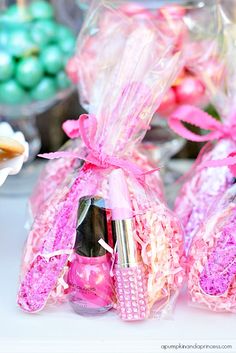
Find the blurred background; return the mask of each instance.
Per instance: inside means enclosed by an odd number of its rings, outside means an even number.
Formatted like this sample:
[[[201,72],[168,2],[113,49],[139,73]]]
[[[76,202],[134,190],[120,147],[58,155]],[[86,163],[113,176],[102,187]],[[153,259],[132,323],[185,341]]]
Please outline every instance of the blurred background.
[[[76,89],[72,89],[70,92],[60,97],[55,96],[51,102],[44,107],[39,107],[35,104],[22,112],[9,111],[2,106],[0,97],[0,117],[1,121],[7,119],[13,126],[23,131],[28,141],[33,143],[35,151],[33,152],[32,159],[39,149],[42,152],[55,151],[66,141],[66,137],[61,129],[61,125],[64,120],[76,118],[83,112],[83,108],[80,106]],[[186,102],[191,103],[192,92],[197,90],[197,96],[193,103],[197,103],[204,104],[208,111],[215,114],[214,107],[208,107],[206,100],[204,102],[204,86],[199,80],[194,78],[192,73],[187,70],[182,72],[178,80],[174,84],[160,108],[159,114],[164,116],[169,113],[165,106],[169,106],[175,97],[173,91],[177,92],[179,103]],[[89,4],[90,0],[50,0],[55,10],[55,21],[62,24],[68,28],[77,36],[79,32]],[[179,144],[174,146],[170,154],[183,158],[195,158],[202,145],[188,142]],[[173,135],[167,130],[154,128],[145,139],[153,141],[157,139],[161,142],[165,143],[173,140]],[[190,7],[197,4],[201,6],[201,1],[161,1],[155,0],[149,1],[149,6],[154,8],[171,3],[183,4]],[[0,2],[0,10],[3,14],[10,9],[12,13],[10,15],[14,17],[14,7],[17,1],[5,0]],[[230,16],[234,16],[234,11],[235,5],[234,1],[224,1]],[[0,36],[3,37],[5,23],[0,22]],[[30,4],[30,1],[23,1],[24,4]],[[1,38],[0,40],[0,49],[1,47]]]
[[[29,158],[21,172],[17,177],[9,178],[5,186],[6,193],[13,189],[17,189],[25,193],[34,168],[38,165],[35,161],[42,161],[36,156],[40,152],[52,152],[61,148],[67,139],[61,127],[65,120],[78,118],[88,106],[89,102],[84,101],[84,97],[79,97],[78,85],[81,93],[83,83],[78,76],[78,52],[83,51],[88,54],[88,71],[92,78],[96,77],[96,60],[101,46],[93,41],[93,35],[102,29],[92,23],[85,36],[79,37],[80,30],[84,22],[91,0],[0,0],[0,122],[8,122],[15,131],[22,131],[29,144]],[[182,104],[189,104],[197,106],[218,118],[218,114],[213,106],[209,102],[208,89],[203,78],[191,64],[191,54],[198,56],[198,49],[192,47],[189,51],[189,58],[181,69],[178,75],[165,95],[151,122],[151,129],[147,132],[142,145],[144,152],[155,162],[165,166],[165,181],[170,184],[183,172],[170,169],[170,159],[185,161],[193,160],[197,155],[203,144],[191,143],[178,136],[168,128],[167,117]],[[191,1],[185,0],[146,0],[139,0],[131,1],[127,0],[120,5],[124,14],[130,16],[139,16],[140,9],[144,4],[156,23],[160,23],[160,30],[164,31],[169,28],[165,34],[175,39],[172,52],[181,51],[186,38],[190,36],[193,44],[197,44],[199,37],[202,41],[206,33],[209,38],[214,38],[219,26],[215,9],[218,0]],[[224,16],[231,21],[235,20],[236,2],[226,0],[222,2],[224,9]],[[119,4],[119,0],[104,0],[105,4],[112,7],[114,3]],[[206,72],[215,72],[216,68],[210,61]],[[208,9],[212,20],[209,26],[207,13]],[[205,7],[205,15],[203,18],[200,10]],[[88,47],[82,44],[84,37]],[[38,169],[34,175],[38,174]]]

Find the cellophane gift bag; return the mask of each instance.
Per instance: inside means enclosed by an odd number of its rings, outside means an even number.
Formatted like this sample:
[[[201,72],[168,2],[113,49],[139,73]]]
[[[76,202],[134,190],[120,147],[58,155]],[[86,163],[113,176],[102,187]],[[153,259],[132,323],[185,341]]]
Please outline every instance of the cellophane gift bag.
[[[235,220],[235,202],[234,198],[235,188],[235,174],[232,167],[235,163],[236,138],[235,131],[236,120],[235,109],[236,90],[235,81],[236,72],[234,62],[236,52],[235,41],[235,25],[226,19],[223,10],[219,5],[220,11],[219,15],[222,25],[215,39],[201,40],[197,44],[199,52],[192,62],[193,67],[201,76],[205,82],[211,97],[212,102],[220,115],[220,119],[214,118],[205,112],[190,106],[184,106],[177,110],[170,119],[170,126],[178,133],[192,141],[208,142],[202,149],[197,159],[189,173],[176,201],[175,210],[182,221],[185,229],[186,239],[186,248],[189,253],[187,261],[188,283],[188,288],[190,296],[190,303],[214,311],[235,312],[235,263],[236,247],[234,230]],[[184,126],[183,122],[199,127],[203,130],[202,135],[198,135]]]
[[[86,24],[82,29],[77,42],[76,52],[74,56],[68,63],[67,68],[68,74],[72,81],[79,85],[81,104],[86,110],[90,102],[91,92],[93,88],[94,82],[100,68],[102,55],[103,61],[102,65],[111,65],[117,59],[117,52],[122,44],[120,40],[120,33],[118,29],[123,18],[131,22],[136,25],[144,22],[159,31],[163,37],[164,41],[171,41],[172,49],[173,53],[182,50],[188,35],[187,31],[187,27],[184,22],[183,15],[185,12],[184,1],[179,6],[179,0],[167,6],[151,1],[134,1],[117,0],[113,1],[94,1],[92,6],[86,17]],[[113,37],[112,50],[110,43],[109,45],[111,33]]]
[[[63,128],[71,139],[69,147],[64,150],[44,155],[45,158],[58,160],[49,162],[46,172],[47,183],[52,183],[48,188],[46,194],[35,203],[33,224],[28,236],[22,263],[18,303],[23,310],[31,313],[40,311],[49,303],[57,304],[68,300],[77,313],[93,315],[104,312],[112,308],[116,309],[123,321],[142,320],[152,316],[165,316],[171,311],[174,301],[183,282],[184,272],[183,232],[179,222],[160,197],[159,185],[155,173],[159,174],[136,149],[145,134],[153,114],[176,74],[180,60],[180,52],[173,53],[173,42],[152,26],[151,21],[143,21],[138,24],[113,9],[112,13],[117,16],[117,26],[107,42],[111,52],[115,44],[116,60],[104,63],[104,56],[100,56],[99,68],[90,94],[89,113],[83,115],[78,119],[65,122]],[[95,8],[91,8],[82,34],[89,30],[92,22],[102,17],[104,5],[102,1],[97,9],[97,1]],[[38,190],[42,190],[45,183],[41,174],[42,182]]]
[[[93,87],[99,71],[106,65],[113,65],[116,60],[122,41],[119,29],[122,20],[130,21],[134,25],[145,22],[160,32],[162,37],[162,42],[171,44],[173,54],[179,51],[183,51],[186,42],[189,36],[189,31],[188,27],[192,27],[191,23],[186,26],[185,19],[189,18],[188,14],[198,7],[197,3],[189,6],[186,1],[177,1],[170,4],[155,4],[151,1],[131,1],[115,0],[117,1],[95,2],[89,11],[83,27],[77,41],[76,54],[67,64],[68,74],[72,80],[78,87],[80,102],[84,109],[88,110],[90,104]],[[54,161],[46,166],[29,202],[29,208],[32,219],[37,211],[38,206],[42,203],[64,178],[67,168],[73,164],[73,160],[66,161],[63,158],[59,161]],[[154,162],[156,162],[156,155],[162,154],[156,148],[149,143],[148,148],[145,143],[138,149],[148,155],[150,161],[151,151],[155,151],[155,158]],[[162,186],[158,179],[158,173],[153,177],[159,185],[160,197],[162,192]],[[76,141],[71,148],[71,142],[62,148],[71,149],[77,145]],[[178,66],[179,71],[184,64],[183,58]],[[205,4],[205,8],[209,9],[209,5]],[[142,163],[145,163],[145,156]]]
[[[193,167],[184,179],[185,180],[175,204],[175,211],[181,219],[186,232],[186,248],[188,249],[191,243],[193,237],[198,228],[205,219],[206,212],[218,195],[226,190],[233,182],[233,177],[227,165],[230,162],[225,159],[235,150],[235,105],[236,89],[234,77],[236,73],[234,62],[234,56],[236,52],[235,42],[233,38],[232,24],[225,24],[221,15],[221,8],[217,4],[218,12],[218,18],[217,27],[212,26],[212,34],[203,39],[201,34],[198,35],[198,40],[194,40],[188,44],[189,51],[188,64],[201,78],[207,87],[209,98],[219,114],[220,118],[215,118],[193,106],[188,105],[184,105],[175,111],[169,119],[169,125],[175,132],[191,141],[200,142],[207,142],[200,152]],[[201,135],[191,130],[183,123],[191,124],[194,127],[200,128]],[[195,27],[195,36],[203,31],[203,27],[198,24]],[[200,15],[204,18],[204,12]]]
[[[73,59],[72,68],[67,70],[71,78],[76,77],[75,81],[78,87],[80,102],[84,109],[91,112],[90,102],[94,103],[94,97],[91,97],[98,92],[94,87],[95,81],[99,86],[101,83],[106,84],[105,80],[99,82],[97,79],[99,73],[106,65],[113,66],[116,62],[118,56],[123,44],[123,37],[124,33],[120,30],[123,21],[133,23],[126,30],[126,36],[133,26],[144,23],[160,33],[158,35],[161,39],[160,48],[168,42],[168,51],[174,53],[182,51],[186,34],[185,27],[182,17],[178,15],[179,11],[182,14],[184,7],[177,5],[173,5],[169,8],[156,6],[152,2],[128,1],[117,0],[115,1],[95,1],[88,12],[85,22],[77,41],[76,53]],[[38,183],[34,190],[29,202],[29,207],[30,215],[28,224],[31,224],[30,219],[33,219],[39,207],[65,178],[66,173],[79,163],[78,159],[62,159],[50,162],[43,171]],[[75,141],[69,141],[61,150],[67,150],[80,149],[80,142],[78,137]],[[157,174],[152,178],[156,179],[157,187],[162,198],[162,186],[160,181],[158,181],[159,175]],[[145,156],[141,157],[140,153],[136,153],[137,149],[133,152],[140,156],[140,163],[147,163]],[[175,69],[175,74],[179,71],[183,61],[179,59],[178,64]],[[159,105],[160,100],[160,96],[158,95],[156,104]],[[69,62],[68,68],[72,67]]]
[[[120,43],[118,39],[119,33],[115,33],[119,21],[118,17],[125,16],[135,23],[148,22],[157,29],[162,32],[163,36],[170,38],[173,44],[173,53],[182,50],[187,39],[188,35],[188,30],[183,17],[193,6],[197,6],[193,4],[186,9],[186,1],[177,1],[169,3],[146,1],[119,1],[106,1],[106,6],[95,5],[98,13],[102,11],[102,17],[98,16],[97,18],[90,21],[91,17],[91,12],[88,17],[89,27],[84,28],[78,39],[75,56],[71,58],[67,64],[67,73],[73,82],[78,85],[80,93],[80,100],[83,107],[87,110],[90,100],[90,93],[94,83],[94,79],[99,69],[100,56],[102,55],[104,59],[103,65],[110,64],[116,59],[116,51],[119,47]],[[160,161],[166,164],[167,157],[172,154],[177,150],[179,144],[172,140],[175,135],[165,130],[166,123],[155,114],[151,123],[152,127],[158,124],[162,126],[152,128],[152,132],[145,137],[145,140],[141,147],[144,153],[150,158],[154,158],[155,163]],[[113,31],[114,42],[112,52],[107,44],[107,37]],[[160,109],[163,110],[163,105],[168,107],[168,111],[173,108],[173,101],[168,103],[164,95]],[[175,82],[179,81],[178,77]]]
[[[162,44],[168,43],[168,50],[174,53],[182,51],[186,34],[186,27],[181,16],[178,16],[183,13],[185,3],[180,6],[175,4],[169,7],[159,7],[151,2],[144,3],[132,1],[128,2],[124,1],[115,1],[95,2],[88,12],[87,18],[78,38],[76,54],[73,59],[72,67],[68,72],[72,80],[76,77],[74,80],[78,86],[80,102],[83,107],[88,110],[93,92],[97,92],[94,86],[97,77],[100,71],[107,65],[114,65],[123,42],[122,38],[123,34],[120,30],[123,21],[128,21],[133,24],[127,30],[127,34],[132,27],[144,22],[159,32],[159,38],[162,38]],[[76,158],[67,159],[63,158],[49,162],[43,170],[38,182],[29,201],[29,215],[26,226],[29,228],[39,208],[62,182],[66,181],[65,177],[67,173],[80,165],[80,161]],[[147,150],[143,144],[140,148],[136,148],[133,152],[141,164],[150,163],[150,153],[148,153],[149,160],[139,152]],[[62,149],[71,151],[75,149],[80,151],[80,138],[74,140],[70,140]],[[152,178],[161,199],[163,199],[162,183],[157,172]],[[175,71],[177,73],[184,61],[180,59]],[[157,107],[160,101],[157,101]]]

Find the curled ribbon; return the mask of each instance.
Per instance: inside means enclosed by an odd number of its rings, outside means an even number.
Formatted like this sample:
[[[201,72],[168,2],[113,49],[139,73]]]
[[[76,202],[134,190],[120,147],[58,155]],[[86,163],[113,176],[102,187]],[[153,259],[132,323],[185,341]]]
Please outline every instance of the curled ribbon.
[[[176,110],[169,118],[168,123],[171,129],[176,133],[182,137],[187,139],[191,141],[200,142],[207,142],[224,138],[228,138],[234,140],[236,143],[236,124],[226,125],[219,121],[218,121],[207,113],[193,106],[189,105],[183,105]],[[210,160],[203,162],[202,167],[212,167],[229,166],[232,173],[236,177],[236,153],[232,153],[224,159],[216,160]],[[204,135],[200,135],[192,132],[186,127],[182,124],[185,122],[202,129],[209,130],[210,132]]]
[[[78,120],[70,120],[66,121],[63,125],[63,129],[67,135],[69,137],[73,139],[80,137],[86,147],[86,154],[70,151],[61,151],[50,153],[40,154],[37,156],[48,159],[53,159],[66,157],[71,158],[77,158],[85,161],[100,168],[105,169],[111,167],[120,168],[130,174],[135,175],[139,179],[143,180],[144,176],[159,170],[159,168],[153,169],[149,171],[145,171],[134,163],[126,159],[113,156],[104,153],[98,145],[97,147],[94,143],[97,130],[97,121],[95,116],[90,114],[81,114]]]

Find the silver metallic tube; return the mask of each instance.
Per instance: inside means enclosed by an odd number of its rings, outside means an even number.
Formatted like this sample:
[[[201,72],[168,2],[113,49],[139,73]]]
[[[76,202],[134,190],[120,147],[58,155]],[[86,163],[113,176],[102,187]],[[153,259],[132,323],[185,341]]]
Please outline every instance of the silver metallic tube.
[[[118,262],[118,266],[122,268],[127,268],[137,266],[137,251],[135,242],[133,237],[134,231],[133,224],[133,220],[131,219],[127,219],[125,220],[120,220],[112,221],[112,227],[114,236],[115,235],[117,243]]]

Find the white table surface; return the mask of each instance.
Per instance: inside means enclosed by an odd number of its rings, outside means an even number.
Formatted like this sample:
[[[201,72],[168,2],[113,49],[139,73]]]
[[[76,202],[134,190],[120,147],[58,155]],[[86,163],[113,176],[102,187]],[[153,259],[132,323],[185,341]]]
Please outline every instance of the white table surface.
[[[0,196],[0,314],[0,353],[37,353],[41,352],[54,353],[90,353],[123,352],[138,353],[166,352],[160,347],[164,344],[196,344],[232,344],[234,348],[230,350],[211,350],[211,352],[236,352],[236,316],[232,314],[218,314],[200,310],[187,306],[185,293],[179,297],[173,319],[160,321],[156,319],[151,319],[145,322],[133,323],[122,323],[113,311],[102,316],[89,318],[78,316],[72,311],[69,305],[64,305],[60,307],[48,308],[41,313],[30,315],[19,310],[16,304],[16,298],[20,260],[23,246],[26,236],[24,225],[27,201],[26,197],[14,198]],[[179,350],[172,350],[180,352],[193,352],[190,350]],[[194,352],[201,352],[195,348]]]

